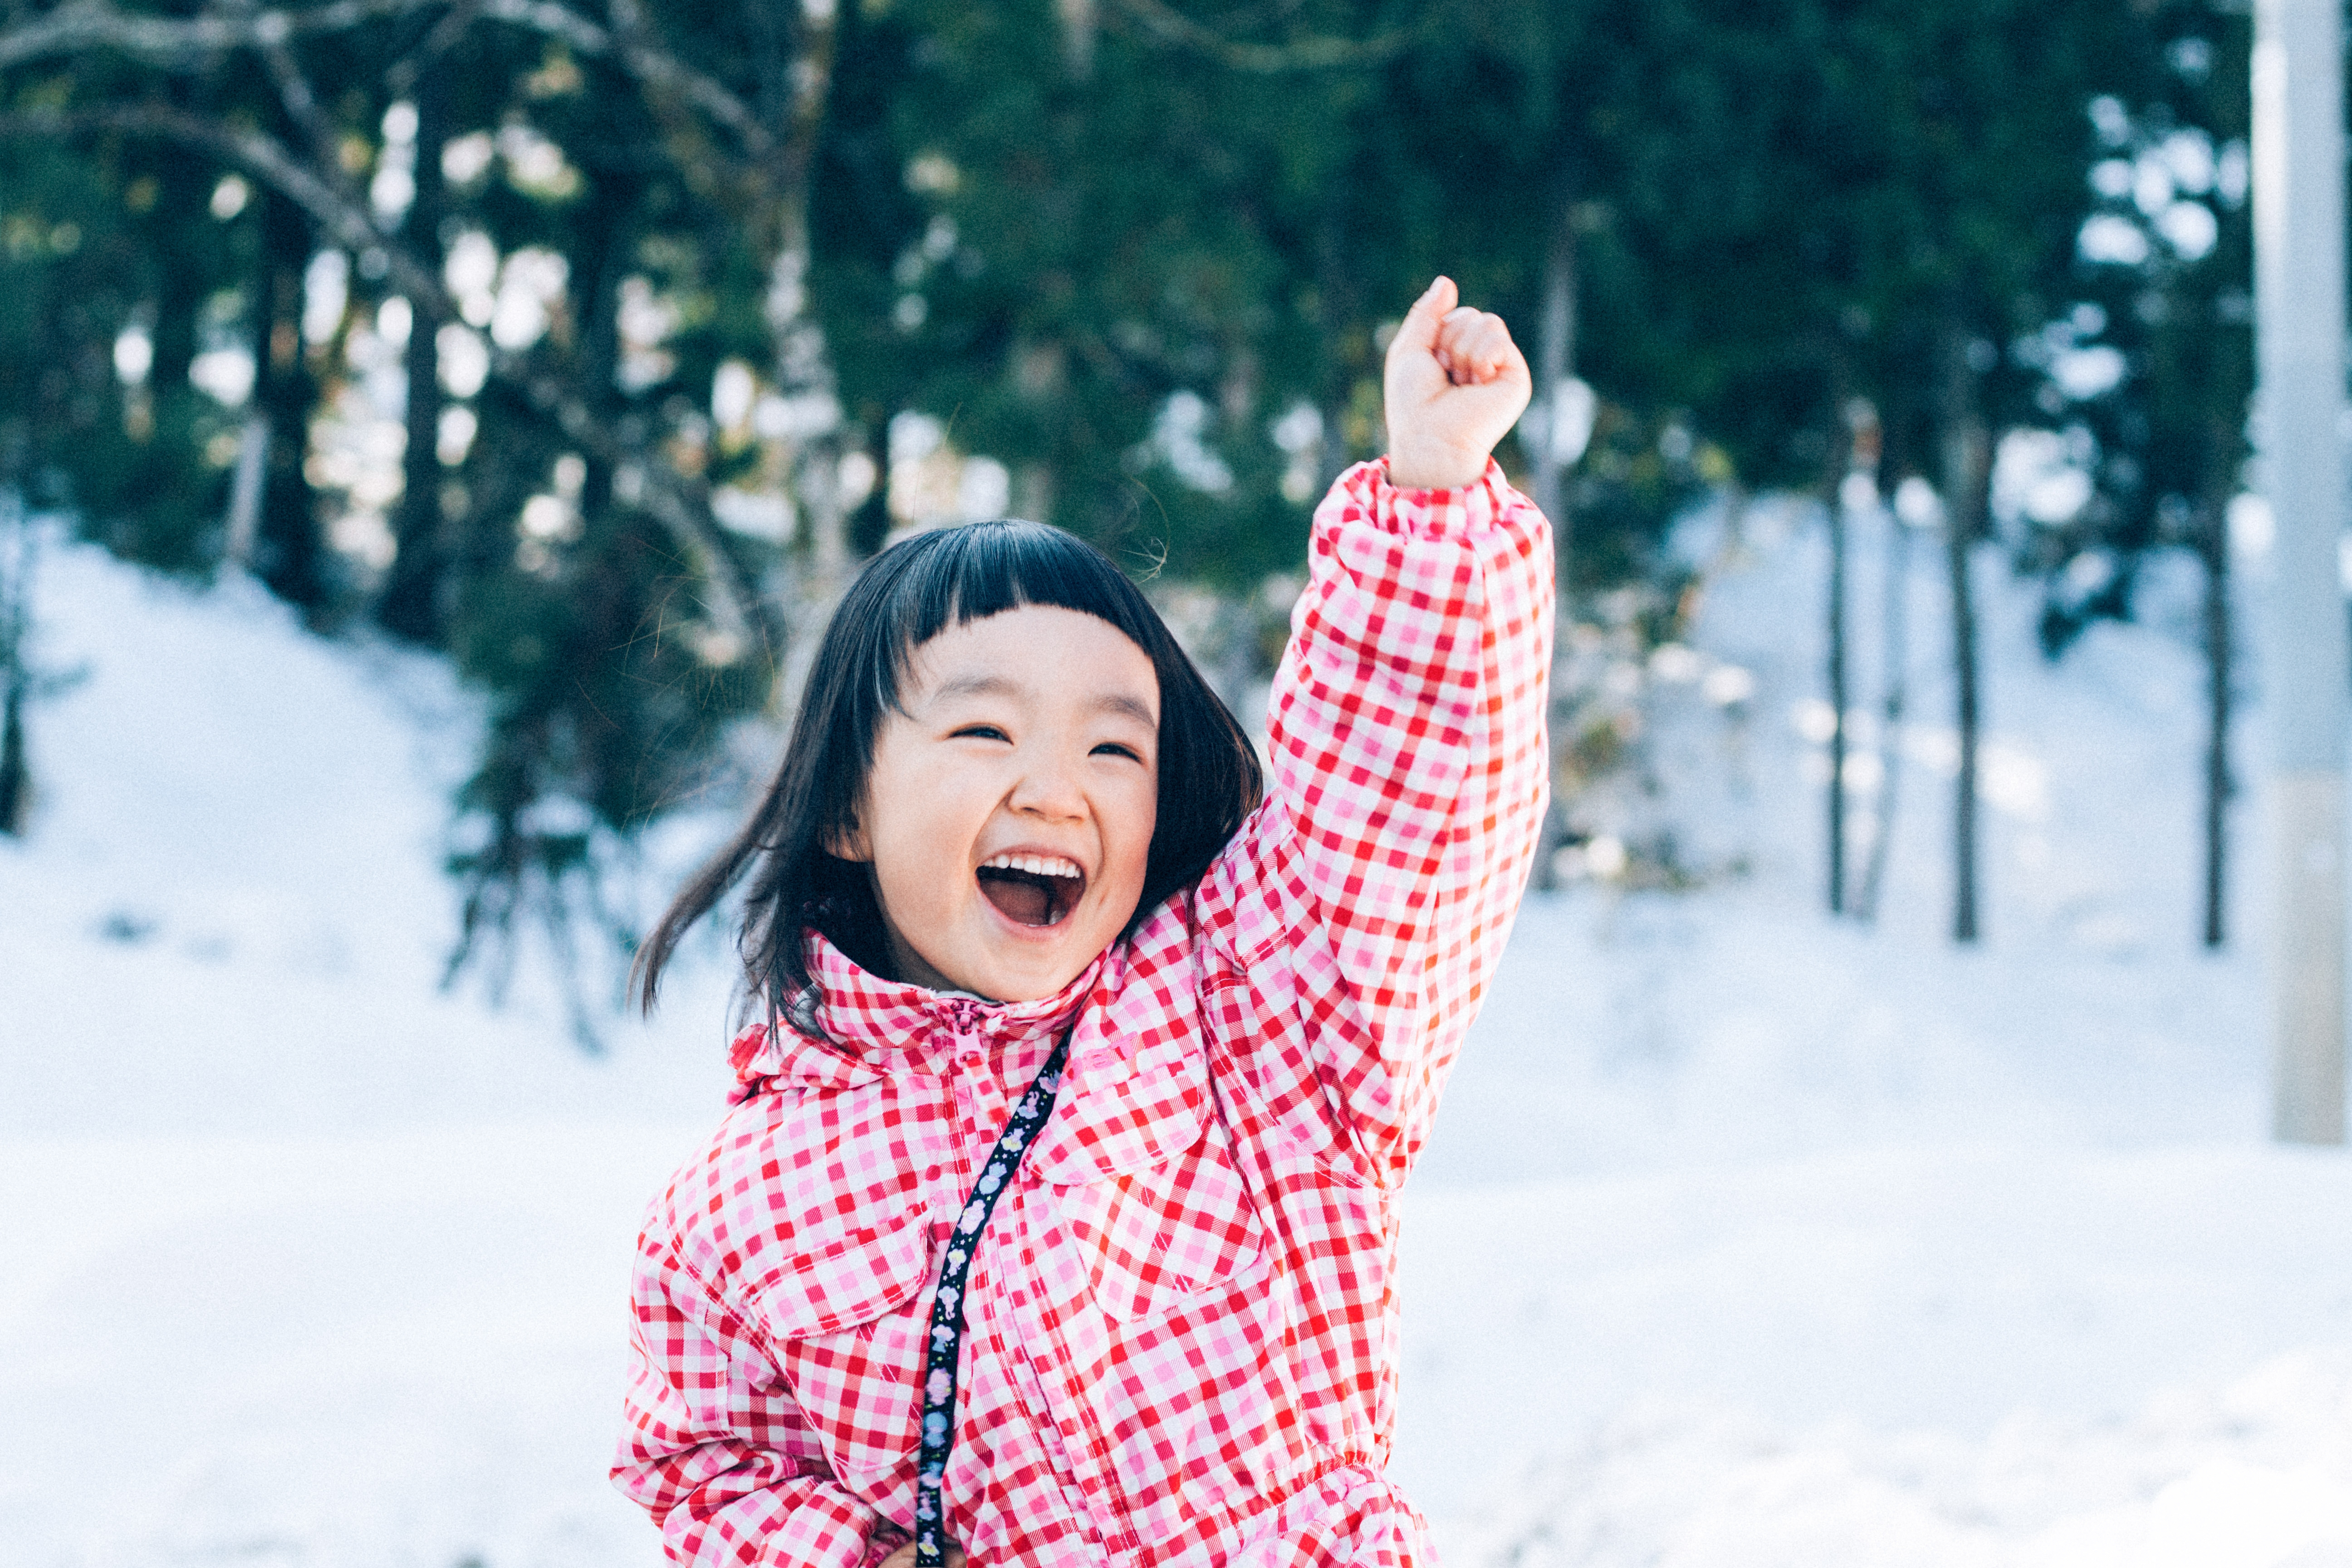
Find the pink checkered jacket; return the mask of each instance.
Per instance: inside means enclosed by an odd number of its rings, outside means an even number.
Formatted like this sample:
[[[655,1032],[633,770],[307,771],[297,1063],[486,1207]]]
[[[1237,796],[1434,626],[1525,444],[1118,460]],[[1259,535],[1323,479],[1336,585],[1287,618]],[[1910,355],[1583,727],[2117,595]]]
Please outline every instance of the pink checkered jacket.
[[[1397,1378],[1396,1198],[1505,939],[1529,866],[1548,785],[1545,706],[1552,619],[1549,525],[1496,468],[1460,490],[1398,490],[1377,462],[1343,474],[1314,518],[1311,576],[1272,698],[1268,795],[1192,892],[1171,899],[1055,998],[1004,1005],[878,979],[811,934],[824,1039],[755,1026],[734,1043],[740,1089],[717,1137],[656,1200],[639,1244],[626,1424],[614,1478],[659,1521],[670,1556],[688,1564],[870,1566],[908,1538],[916,1493],[918,1373],[941,1244],[1008,1114],[1075,1010],[1078,1017],[1060,1099],[981,1241],[968,1286],[956,1444],[943,1484],[949,1528],[978,1568],[1027,1564],[1276,1568],[1426,1562],[1421,1518],[1387,1477]]]

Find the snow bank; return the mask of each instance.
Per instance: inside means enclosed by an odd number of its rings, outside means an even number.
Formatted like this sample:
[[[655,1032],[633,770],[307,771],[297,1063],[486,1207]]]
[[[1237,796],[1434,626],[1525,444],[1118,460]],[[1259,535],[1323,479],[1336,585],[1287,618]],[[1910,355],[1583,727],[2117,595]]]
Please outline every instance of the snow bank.
[[[446,995],[438,985],[457,928],[457,895],[442,873],[450,795],[471,760],[479,711],[437,662],[370,644],[330,644],[303,634],[288,609],[242,577],[204,593],[123,567],[90,546],[52,547],[43,556],[36,659],[82,679],[30,716],[36,814],[24,844],[0,839],[0,952],[8,955],[0,1026],[0,1133],[280,1131],[471,1118],[698,1112],[711,1102],[711,1084],[698,1073],[727,981],[710,942],[691,956],[666,1015],[649,1029],[613,1017],[614,1062],[587,1068],[564,1035],[559,994],[528,963],[507,1009],[486,1007],[475,976]]]
[[[538,1124],[279,1138],[17,1139],[0,1151],[0,1184],[11,1266],[0,1305],[0,1505],[11,1565],[334,1564],[336,1568],[648,1568],[662,1559],[644,1516],[607,1486],[632,1237],[646,1197],[705,1128],[568,1128]]]
[[[1507,1508],[1458,1543],[1460,1558],[1538,1568],[2321,1568],[2352,1563],[2352,1356],[2341,1352],[2282,1356],[2219,1391],[2164,1395],[2131,1421],[2085,1426],[2019,1415],[1979,1444],[1928,1433],[1889,1436],[1847,1424],[1791,1431],[1756,1418],[1696,1408],[1644,1405],[1607,1422],[1577,1448],[1530,1475],[1517,1518]]]
[[[2344,1342],[2352,1313],[2352,1243],[2329,1217],[2352,1211],[2352,1164],[2332,1153],[2243,1147],[2089,1154],[2057,1149],[1890,1149],[1501,1189],[1444,1189],[1409,1194],[1401,1473],[1440,1522],[1458,1561],[1513,1561],[1496,1543],[1526,1541],[1589,1515],[1631,1530],[1636,1499],[1587,1469],[1598,1451],[1622,1470],[1655,1461],[1662,1494],[1684,1488],[1691,1503],[1750,1459],[1833,1449],[1879,1486],[1969,1524],[1975,1501],[1949,1501],[1945,1480],[1900,1468],[1921,1442],[1991,1465],[2026,1432],[2054,1473],[2053,1510],[2074,1477],[2139,1440],[2098,1424],[2138,1409],[2158,1388],[2219,1389],[2284,1348]],[[2352,1386],[2333,1373],[2309,1384],[2306,1428],[2345,1434]],[[2285,1440],[2215,1424],[2194,1458],[2227,1454],[2273,1464]],[[2192,1468],[2170,1451],[2147,1458],[2147,1494]],[[1843,1494],[1861,1531],[1876,1507],[1861,1489]],[[2022,1531],[2021,1515],[1984,1526],[2004,1541]],[[1854,1549],[1825,1561],[1906,1563]],[[1517,1456],[1559,1456],[1532,1472]],[[1819,1487],[1806,1509],[1830,1507]]]

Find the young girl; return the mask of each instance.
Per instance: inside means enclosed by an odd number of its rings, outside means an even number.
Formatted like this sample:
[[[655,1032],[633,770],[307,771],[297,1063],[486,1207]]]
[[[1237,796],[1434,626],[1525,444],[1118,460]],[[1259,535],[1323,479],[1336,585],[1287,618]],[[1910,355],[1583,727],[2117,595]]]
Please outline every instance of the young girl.
[[[781,773],[740,836],[682,893],[644,950],[644,999],[685,929],[747,874],[746,973],[768,1016],[734,1042],[739,1088],[717,1138],[655,1202],[640,1244],[627,1424],[614,1479],[653,1514],[678,1563],[874,1568],[924,1563],[1260,1567],[1425,1563],[1422,1521],[1387,1476],[1397,1382],[1396,1199],[1513,917],[1545,805],[1552,566],[1547,523],[1487,456],[1528,401],[1528,368],[1499,318],[1456,307],[1454,284],[1439,278],[1397,331],[1384,367],[1390,455],[1342,475],[1314,518],[1311,577],[1273,694],[1265,798],[1253,750],[1137,590],[1089,546],[1036,523],[993,522],[921,535],[879,555],[832,618]]]

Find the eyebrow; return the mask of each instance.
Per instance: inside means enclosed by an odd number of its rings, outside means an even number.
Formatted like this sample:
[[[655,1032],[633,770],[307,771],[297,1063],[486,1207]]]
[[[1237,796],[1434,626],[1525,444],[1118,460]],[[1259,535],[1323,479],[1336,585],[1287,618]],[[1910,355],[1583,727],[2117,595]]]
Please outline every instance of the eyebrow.
[[[935,700],[969,696],[1021,696],[1024,690],[1021,684],[998,675],[967,675],[948,679],[935,689]],[[1158,718],[1145,703],[1131,695],[1118,692],[1107,692],[1097,695],[1089,705],[1094,710],[1121,713],[1156,730]]]
[[[1112,711],[1127,714],[1148,727],[1157,729],[1157,718],[1147,706],[1134,697],[1118,693],[1107,693],[1097,697],[1092,705],[1096,710]]]

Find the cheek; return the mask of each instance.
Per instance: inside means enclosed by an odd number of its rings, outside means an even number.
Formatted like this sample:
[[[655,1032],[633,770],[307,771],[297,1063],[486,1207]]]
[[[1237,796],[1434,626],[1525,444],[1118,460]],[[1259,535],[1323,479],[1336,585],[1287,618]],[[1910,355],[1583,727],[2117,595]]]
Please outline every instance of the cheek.
[[[887,883],[932,886],[939,882],[935,870],[942,856],[960,861],[972,836],[970,783],[948,759],[902,753],[879,759],[867,792],[876,868]]]
[[[1157,790],[1156,780],[1149,780],[1125,794],[1117,804],[1118,829],[1115,838],[1118,879],[1128,887],[1139,891],[1147,872],[1150,845],[1156,826]]]

